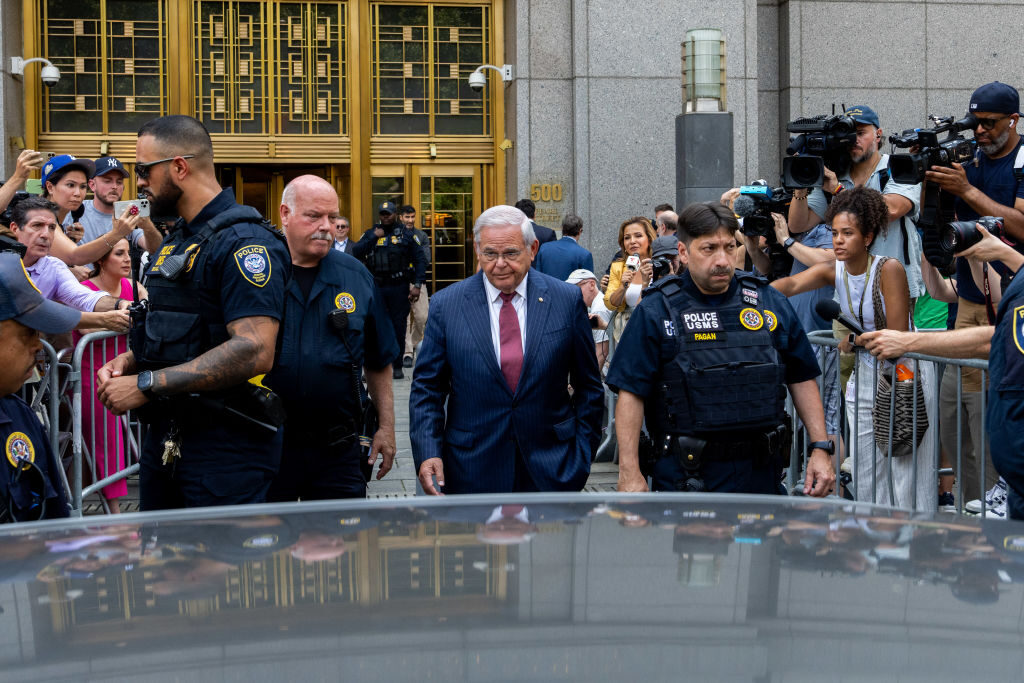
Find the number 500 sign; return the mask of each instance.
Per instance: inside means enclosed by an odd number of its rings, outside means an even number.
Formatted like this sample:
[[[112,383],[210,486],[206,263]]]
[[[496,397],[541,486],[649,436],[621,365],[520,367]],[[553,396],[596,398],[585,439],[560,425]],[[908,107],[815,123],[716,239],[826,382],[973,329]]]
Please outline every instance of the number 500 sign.
[[[532,184],[530,187],[530,199],[534,201],[555,202],[560,202],[563,198],[563,189],[561,183],[549,184]]]

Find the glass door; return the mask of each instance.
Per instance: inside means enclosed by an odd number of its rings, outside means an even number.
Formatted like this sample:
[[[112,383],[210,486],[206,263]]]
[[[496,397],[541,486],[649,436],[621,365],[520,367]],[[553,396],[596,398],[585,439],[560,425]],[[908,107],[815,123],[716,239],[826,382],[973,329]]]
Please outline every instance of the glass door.
[[[432,256],[427,276],[431,294],[474,273],[476,269],[472,230],[473,223],[480,210],[480,167],[468,167],[445,169],[434,167],[418,167],[420,193],[418,211],[418,220],[421,228],[430,236]]]

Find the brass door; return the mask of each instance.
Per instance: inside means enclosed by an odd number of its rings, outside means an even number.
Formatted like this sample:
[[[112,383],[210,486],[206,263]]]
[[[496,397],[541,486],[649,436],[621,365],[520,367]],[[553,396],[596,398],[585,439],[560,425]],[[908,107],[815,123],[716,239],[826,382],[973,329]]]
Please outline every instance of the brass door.
[[[431,292],[435,292],[474,273],[476,269],[472,230],[474,220],[481,211],[481,175],[479,167],[447,167],[417,167],[419,193],[417,209],[419,226],[430,236],[432,255],[428,276]]]
[[[217,165],[217,172],[220,183],[223,187],[234,187],[237,202],[256,208],[269,220],[276,225],[280,224],[279,211],[280,201],[284,188],[291,180],[302,175],[313,175],[329,180],[339,191],[339,202],[342,213],[347,215],[348,166],[316,166],[253,164],[246,165]]]

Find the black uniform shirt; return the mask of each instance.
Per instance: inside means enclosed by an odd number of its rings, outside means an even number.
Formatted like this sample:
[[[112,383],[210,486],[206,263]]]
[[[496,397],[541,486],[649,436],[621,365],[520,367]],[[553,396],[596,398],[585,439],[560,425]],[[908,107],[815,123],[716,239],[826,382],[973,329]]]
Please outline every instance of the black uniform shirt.
[[[3,463],[0,463],[0,488],[3,492],[2,499],[12,496],[16,513],[21,519],[32,520],[38,518],[38,510],[32,508],[41,501],[34,500],[29,484],[34,480],[24,470],[17,485],[12,485],[16,470],[12,463],[18,455],[26,456],[36,464],[46,479],[44,483],[45,515],[46,519],[69,517],[68,504],[57,461],[51,450],[49,441],[40,421],[25,402],[15,395],[0,396],[0,443],[4,448]]]
[[[666,359],[661,354],[662,340],[674,335],[673,322],[667,318],[662,292],[655,290],[646,293],[632,313],[628,323],[615,349],[607,377],[607,384],[616,391],[625,390],[642,397],[647,397],[655,387]],[[776,314],[777,324],[771,331],[772,340],[785,366],[785,382],[791,384],[816,378],[820,373],[815,354],[797,317],[786,297],[770,286],[759,287],[766,311]],[[680,283],[691,297],[710,306],[717,306],[735,295],[739,280],[734,276],[726,293],[719,295],[704,295],[697,287],[687,271],[679,277]]]

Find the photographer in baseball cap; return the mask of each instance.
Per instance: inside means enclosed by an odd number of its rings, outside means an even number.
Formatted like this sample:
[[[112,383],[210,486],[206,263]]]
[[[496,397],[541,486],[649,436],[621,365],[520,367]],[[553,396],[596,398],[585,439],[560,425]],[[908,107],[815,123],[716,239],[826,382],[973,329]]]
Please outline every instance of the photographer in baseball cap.
[[[69,511],[58,463],[50,447],[49,439],[40,421],[30,408],[16,393],[35,368],[37,353],[42,349],[39,332],[54,334],[68,332],[79,323],[81,313],[64,305],[45,299],[34,286],[17,254],[5,252],[0,254],[0,446],[4,447],[0,466],[0,522],[31,521],[43,518],[68,517]]]

